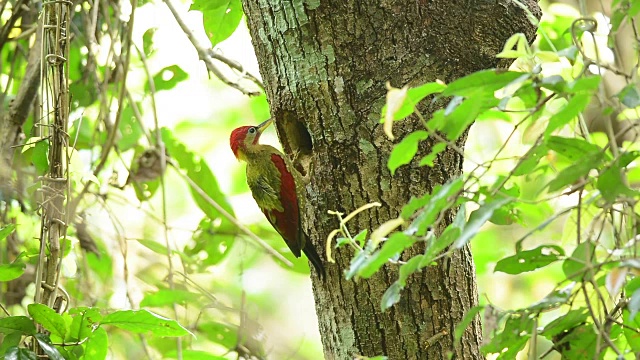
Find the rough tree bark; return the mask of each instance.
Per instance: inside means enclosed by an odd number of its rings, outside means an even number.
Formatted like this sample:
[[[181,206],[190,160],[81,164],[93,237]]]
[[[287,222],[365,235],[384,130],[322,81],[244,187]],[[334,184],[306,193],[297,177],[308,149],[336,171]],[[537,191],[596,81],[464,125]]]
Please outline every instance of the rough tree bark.
[[[462,158],[453,151],[441,153],[433,169],[412,164],[391,176],[386,165],[393,143],[384,136],[378,119],[386,95],[385,81],[397,87],[407,84],[415,85],[439,79],[449,82],[468,73],[498,66],[496,55],[511,34],[523,31],[532,40],[536,29],[527,19],[525,12],[510,0],[485,1],[405,0],[352,1],[336,0],[281,1],[277,0],[242,0],[271,108],[284,150],[296,156],[298,168],[311,180],[306,187],[309,205],[305,213],[311,239],[323,254],[326,235],[337,226],[337,220],[327,214],[327,210],[350,211],[366,203],[377,201],[383,206],[358,217],[348,225],[353,230],[374,229],[383,222],[396,216],[412,195],[419,196],[461,173]],[[335,254],[336,264],[328,264],[328,277],[324,282],[313,276],[314,293],[325,357],[329,359],[349,359],[357,355],[372,356],[384,354],[391,359],[445,359],[452,350],[456,359],[479,359],[481,336],[479,318],[472,321],[459,344],[453,344],[453,328],[477,301],[474,267],[469,248],[464,248],[451,258],[410,279],[399,304],[384,313],[380,311],[380,298],[397,276],[397,269],[387,266],[369,281],[345,281],[343,274],[353,254],[349,248],[342,248]],[[420,126],[415,119],[400,123],[394,130],[398,139]],[[539,18],[540,10],[535,0],[521,1]]]
[[[12,101],[8,109],[2,108],[2,102],[0,102],[0,199],[4,197],[11,198],[15,195],[11,185],[11,168],[13,164],[13,154],[15,150],[12,146],[17,145],[24,124],[27,118],[35,99],[40,85],[41,55],[41,51],[40,47],[41,41],[41,30],[39,27],[36,32],[35,43],[30,47],[25,73],[16,96]],[[0,38],[0,50],[5,45]],[[0,94],[0,100],[2,100],[2,94]]]

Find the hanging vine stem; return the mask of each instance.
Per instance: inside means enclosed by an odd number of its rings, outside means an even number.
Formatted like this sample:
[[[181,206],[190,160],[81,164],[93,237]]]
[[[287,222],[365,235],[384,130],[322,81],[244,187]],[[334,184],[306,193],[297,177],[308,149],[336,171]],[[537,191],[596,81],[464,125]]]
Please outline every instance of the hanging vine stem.
[[[69,215],[67,197],[70,185],[67,165],[69,161],[68,143],[69,95],[69,75],[67,61],[69,57],[68,32],[72,2],[68,0],[44,1],[41,19],[43,23],[42,29],[41,62],[41,113],[46,114],[36,126],[42,138],[47,138],[49,143],[48,155],[49,169],[46,175],[39,178],[41,184],[39,192],[41,196],[39,205],[41,213],[40,248],[38,266],[36,274],[36,287],[35,302],[58,308],[53,310],[62,311],[61,300],[69,301],[68,297],[59,287],[60,265],[64,252],[62,245],[66,240]],[[48,255],[44,249],[48,249]]]

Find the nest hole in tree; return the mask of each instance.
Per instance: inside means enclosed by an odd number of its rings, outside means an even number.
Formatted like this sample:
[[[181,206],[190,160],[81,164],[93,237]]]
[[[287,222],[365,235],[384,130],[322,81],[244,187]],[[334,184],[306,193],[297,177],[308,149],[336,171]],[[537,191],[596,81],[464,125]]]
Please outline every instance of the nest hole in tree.
[[[313,142],[311,136],[304,123],[299,120],[294,114],[287,114],[287,116],[282,117],[283,120],[280,128],[284,133],[283,139],[286,139],[286,143],[282,144],[291,157],[295,167],[304,176],[306,176],[309,163],[311,160],[311,156],[313,148]]]

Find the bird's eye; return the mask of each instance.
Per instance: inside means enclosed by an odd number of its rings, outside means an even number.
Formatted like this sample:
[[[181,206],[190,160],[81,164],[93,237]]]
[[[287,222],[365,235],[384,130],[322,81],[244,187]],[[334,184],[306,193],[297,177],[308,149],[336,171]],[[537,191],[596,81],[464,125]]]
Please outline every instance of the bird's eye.
[[[251,134],[254,134],[256,132],[256,128],[254,127],[250,127],[252,128],[249,128],[248,132]]]

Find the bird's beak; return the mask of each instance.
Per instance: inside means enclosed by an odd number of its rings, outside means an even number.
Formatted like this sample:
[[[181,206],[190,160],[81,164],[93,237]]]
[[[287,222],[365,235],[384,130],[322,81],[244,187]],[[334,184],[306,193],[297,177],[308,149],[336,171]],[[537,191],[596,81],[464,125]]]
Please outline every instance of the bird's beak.
[[[261,133],[273,123],[273,119],[271,118],[269,118],[269,119],[258,125],[257,124],[257,129],[259,133]]]

